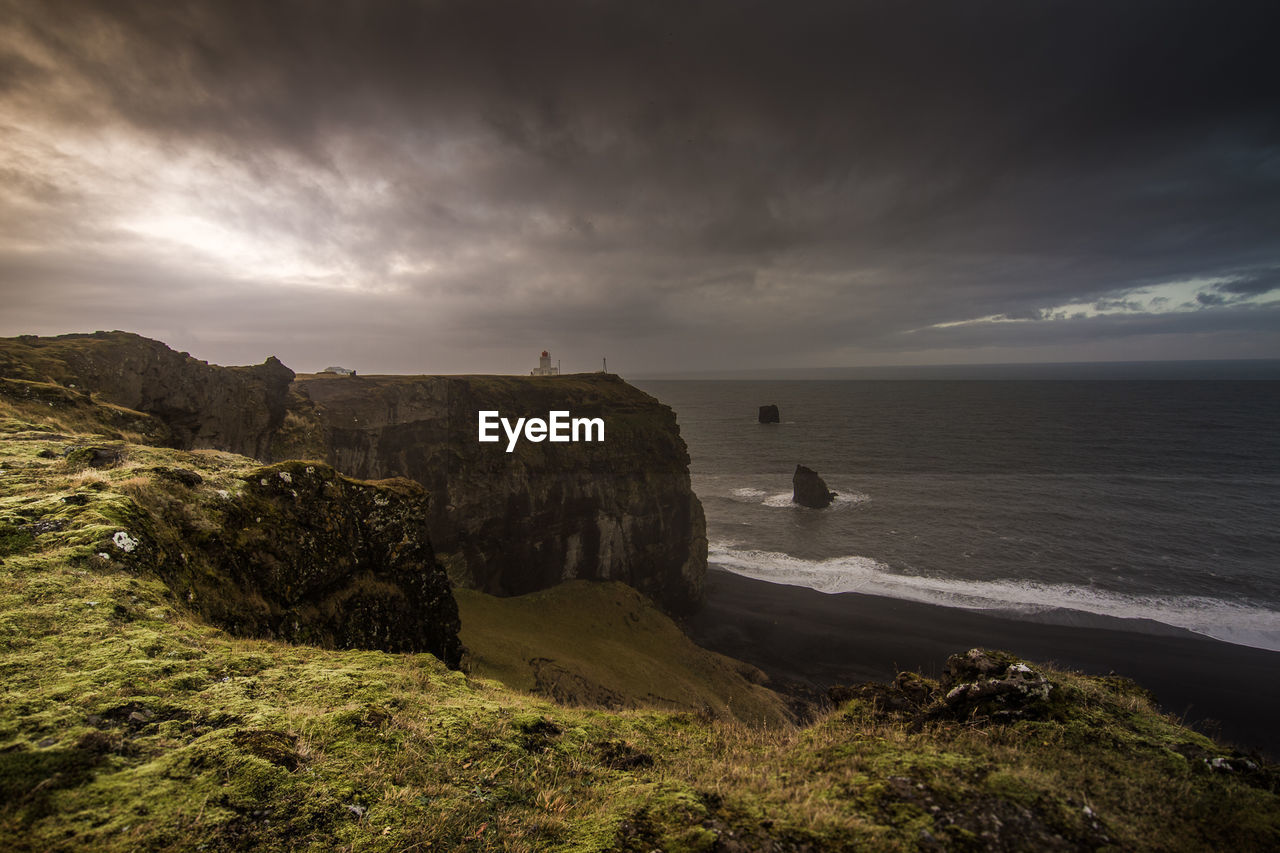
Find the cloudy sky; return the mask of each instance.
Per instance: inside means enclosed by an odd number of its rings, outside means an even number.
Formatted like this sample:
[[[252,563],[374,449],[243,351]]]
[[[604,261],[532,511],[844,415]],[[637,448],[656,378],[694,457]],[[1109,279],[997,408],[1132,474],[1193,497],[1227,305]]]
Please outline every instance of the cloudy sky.
[[[623,375],[734,367],[1280,357],[1280,81],[1274,3],[1184,2],[616,2],[74,2],[0,0],[0,335],[125,328],[219,363],[252,363],[274,354],[299,371],[340,363],[372,372],[524,372],[546,347],[569,369],[596,369],[602,355]]]

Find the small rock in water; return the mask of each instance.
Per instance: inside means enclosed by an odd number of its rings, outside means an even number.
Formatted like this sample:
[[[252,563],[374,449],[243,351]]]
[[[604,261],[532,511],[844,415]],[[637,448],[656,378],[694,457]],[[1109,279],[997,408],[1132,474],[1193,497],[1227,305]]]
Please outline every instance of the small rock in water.
[[[780,423],[780,413],[777,405],[771,404],[769,405],[760,406],[759,411],[759,423]]]
[[[824,508],[830,505],[837,493],[829,490],[822,478],[813,470],[798,464],[793,477],[793,502],[811,508]]]

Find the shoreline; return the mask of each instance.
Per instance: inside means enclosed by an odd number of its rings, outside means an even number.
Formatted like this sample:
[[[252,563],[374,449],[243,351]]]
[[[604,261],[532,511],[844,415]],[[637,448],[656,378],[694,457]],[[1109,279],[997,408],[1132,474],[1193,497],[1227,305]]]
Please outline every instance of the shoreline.
[[[1272,761],[1280,760],[1280,678],[1280,653],[1226,642],[1145,620],[1106,619],[1110,627],[1066,625],[1056,621],[1035,621],[855,592],[827,593],[748,578],[713,566],[708,566],[705,605],[687,621],[688,632],[699,645],[758,666],[776,681],[795,682],[823,691],[832,684],[891,680],[898,671],[911,670],[936,677],[950,655],[978,646],[1006,650],[1029,660],[1092,674],[1119,673],[1153,692],[1163,710],[1245,751],[1257,750]]]

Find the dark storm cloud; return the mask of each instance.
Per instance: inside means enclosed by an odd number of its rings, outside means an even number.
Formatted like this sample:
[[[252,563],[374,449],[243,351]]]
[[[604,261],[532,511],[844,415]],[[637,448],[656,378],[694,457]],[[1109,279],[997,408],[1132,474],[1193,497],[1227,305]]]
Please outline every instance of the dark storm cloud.
[[[285,345],[283,356],[328,363],[337,338],[376,328],[379,350],[360,353],[390,369],[413,369],[428,356],[445,369],[519,369],[514,354],[542,346],[616,352],[637,368],[671,369],[685,363],[847,363],[893,357],[923,345],[950,359],[967,347],[1037,344],[1043,358],[1080,358],[1079,345],[1100,335],[1151,341],[1140,321],[1053,320],[1057,306],[1088,302],[1100,311],[1141,310],[1187,339],[1234,329],[1257,346],[1276,306],[1229,312],[1229,302],[1266,297],[1280,256],[1280,87],[1270,59],[1274,16],[1266,4],[1108,3],[475,3],[70,3],[8,4],[9,33],[0,41],[1,219],[0,269],[11,305],[4,333],[113,326],[177,329],[213,351],[244,345],[246,361]],[[1209,283],[1176,299],[1135,301],[1134,290],[1201,278]],[[929,327],[997,315],[1025,323]],[[771,343],[766,356],[749,344],[764,335]]]
[[[1271,270],[1264,273],[1246,276],[1216,285],[1217,289],[1228,294],[1246,296],[1255,296],[1269,293],[1280,288],[1280,271]]]

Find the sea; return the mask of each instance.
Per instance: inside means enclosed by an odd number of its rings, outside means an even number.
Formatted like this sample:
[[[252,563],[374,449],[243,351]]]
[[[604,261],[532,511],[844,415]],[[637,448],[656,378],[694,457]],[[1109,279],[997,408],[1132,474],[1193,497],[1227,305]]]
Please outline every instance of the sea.
[[[1051,380],[652,380],[633,383],[673,408],[691,456],[692,484],[706,511],[710,566],[767,582],[802,586],[829,593],[857,592],[1035,620],[1087,625],[1091,620],[1179,628],[1240,645],[1280,651],[1280,381]],[[838,496],[826,510],[806,509],[792,503],[792,476],[798,463],[816,470]],[[769,403],[780,407],[781,424],[758,424],[758,408]]]

